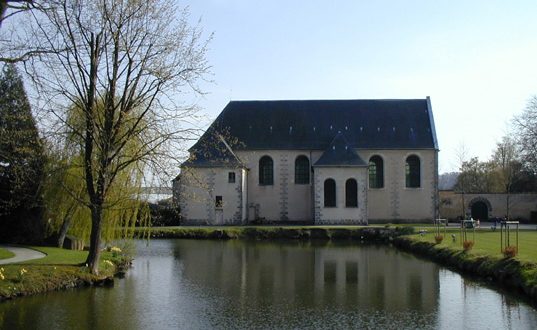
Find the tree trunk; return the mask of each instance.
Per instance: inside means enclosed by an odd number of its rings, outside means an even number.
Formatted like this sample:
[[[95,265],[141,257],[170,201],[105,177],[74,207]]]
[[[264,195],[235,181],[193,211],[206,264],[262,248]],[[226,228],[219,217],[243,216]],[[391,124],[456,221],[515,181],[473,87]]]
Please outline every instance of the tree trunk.
[[[102,225],[102,205],[94,205],[91,209],[92,225],[90,239],[89,253],[86,262],[92,274],[98,274],[99,263],[100,255],[101,235]]]
[[[64,241],[68,230],[72,219],[72,214],[69,212],[68,212],[65,217],[60,230],[58,239],[57,244],[58,242],[58,247],[61,248],[63,247]]]
[[[508,189],[506,199],[506,208],[507,216],[506,214],[507,219],[505,220],[510,221],[510,192]]]
[[[466,214],[464,198],[464,190],[461,194],[462,213],[462,220],[465,220],[466,218]]]

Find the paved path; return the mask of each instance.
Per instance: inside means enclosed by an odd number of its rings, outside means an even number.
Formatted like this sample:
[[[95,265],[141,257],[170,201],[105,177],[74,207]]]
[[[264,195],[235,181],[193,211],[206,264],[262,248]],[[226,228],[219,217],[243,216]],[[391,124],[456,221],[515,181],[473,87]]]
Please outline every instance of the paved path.
[[[30,260],[42,258],[46,256],[46,254],[32,249],[20,247],[0,245],[0,247],[8,250],[15,254],[15,256],[7,259],[0,259],[0,265],[5,264],[16,263],[25,261]]]

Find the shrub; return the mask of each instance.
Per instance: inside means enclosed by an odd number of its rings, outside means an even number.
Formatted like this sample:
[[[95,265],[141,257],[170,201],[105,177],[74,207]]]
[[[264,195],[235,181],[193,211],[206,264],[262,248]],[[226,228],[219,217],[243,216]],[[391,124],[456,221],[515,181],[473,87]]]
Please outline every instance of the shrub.
[[[515,257],[518,251],[516,246],[508,246],[502,251],[505,258],[511,258]]]
[[[463,247],[465,251],[468,251],[472,249],[474,245],[475,242],[470,240],[467,240],[463,242]]]
[[[443,240],[444,236],[442,235],[435,235],[435,238],[434,236],[436,244],[440,244]]]

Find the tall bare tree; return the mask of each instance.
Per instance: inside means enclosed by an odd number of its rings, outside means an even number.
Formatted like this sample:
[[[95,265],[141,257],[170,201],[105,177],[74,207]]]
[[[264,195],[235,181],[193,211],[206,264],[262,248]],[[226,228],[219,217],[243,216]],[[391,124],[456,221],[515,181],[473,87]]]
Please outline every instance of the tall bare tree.
[[[34,0],[0,0],[0,28],[4,20],[17,14],[18,13],[32,9],[40,4],[35,4]]]
[[[499,171],[499,179],[502,185],[503,191],[506,195],[506,216],[508,220],[510,217],[510,196],[514,180],[519,168],[517,160],[517,149],[514,140],[508,136],[504,136],[501,141],[497,143],[496,149],[492,157],[492,161]]]
[[[513,122],[515,135],[515,140],[521,152],[522,160],[526,168],[530,169],[535,174],[537,174],[537,96],[533,96],[528,102],[527,106],[522,113],[514,117]]]
[[[455,151],[456,162],[458,167],[461,174],[464,172],[464,166],[466,162],[469,155],[469,151],[465,143],[461,141],[457,147]],[[464,220],[466,216],[465,201],[465,194],[467,185],[466,178],[461,178],[459,174],[456,186],[454,189],[459,191],[461,194],[461,205],[462,207],[461,212],[461,216]]]
[[[48,51],[26,62],[46,107],[63,125],[69,125],[65,115],[73,104],[83,112],[84,123],[79,127],[70,126],[70,131],[82,140],[84,176],[92,222],[87,263],[93,273],[97,273],[100,252],[103,212],[107,207],[107,198],[111,187],[119,175],[134,164],[144,170],[149,166],[157,167],[178,156],[177,143],[190,137],[192,130],[183,124],[191,119],[197,107],[185,103],[183,95],[190,90],[200,94],[198,83],[211,70],[206,60],[207,42],[199,25],[190,25],[188,10],[179,10],[174,0],[54,0],[56,5],[50,10],[34,13],[33,42],[27,45],[31,48],[44,44]],[[126,150],[134,138],[141,143],[138,150]],[[97,111],[102,106],[105,111]]]

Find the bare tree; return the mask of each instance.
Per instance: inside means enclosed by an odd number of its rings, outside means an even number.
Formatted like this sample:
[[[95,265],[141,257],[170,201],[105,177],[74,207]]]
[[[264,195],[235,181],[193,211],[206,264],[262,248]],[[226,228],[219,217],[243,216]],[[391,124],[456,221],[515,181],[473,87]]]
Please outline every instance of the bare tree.
[[[462,219],[465,219],[466,215],[465,202],[465,194],[467,183],[466,178],[462,177],[464,170],[464,166],[467,161],[469,155],[469,151],[465,143],[461,141],[455,151],[456,162],[459,169],[459,176],[457,181],[456,190],[459,190],[461,194],[461,202],[462,210],[461,208]]]
[[[0,0],[0,28],[4,20],[17,14],[18,13],[29,10],[39,5],[35,4],[33,0]]]
[[[199,25],[190,26],[188,10],[179,11],[174,0],[55,0],[56,4],[52,9],[34,14],[33,41],[28,47],[45,45],[48,51],[30,59],[26,64],[50,113],[82,140],[84,176],[91,218],[90,248],[87,263],[93,273],[97,273],[100,251],[103,211],[108,207],[107,198],[111,187],[121,172],[135,164],[143,171],[163,165],[170,159],[176,159],[180,150],[178,143],[189,138],[192,131],[185,123],[192,119],[196,107],[180,101],[185,92],[201,93],[197,83],[211,70],[206,60],[207,42]],[[84,123],[80,127],[70,126],[65,115],[73,104],[83,112]],[[139,149],[128,150],[134,139]]]
[[[515,142],[508,136],[504,136],[501,141],[497,143],[496,149],[492,157],[493,164],[498,168],[500,181],[506,194],[506,216],[508,220],[510,217],[510,194],[513,183],[518,170],[517,163],[517,152]]]
[[[537,173],[537,96],[533,96],[528,102],[527,106],[521,114],[514,117],[513,122],[515,135],[515,140],[521,152],[522,160],[527,168],[531,170],[534,174]]]

